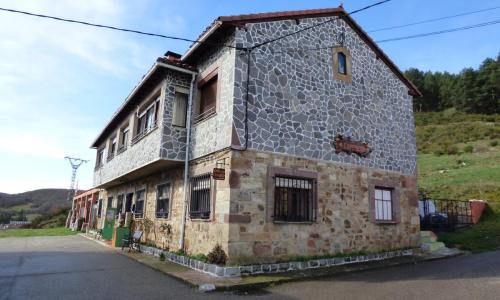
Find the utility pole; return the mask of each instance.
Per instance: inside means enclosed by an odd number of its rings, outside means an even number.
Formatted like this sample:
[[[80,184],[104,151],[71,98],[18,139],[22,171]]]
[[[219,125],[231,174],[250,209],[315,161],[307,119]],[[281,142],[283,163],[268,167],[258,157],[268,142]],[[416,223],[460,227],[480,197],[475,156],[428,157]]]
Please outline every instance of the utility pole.
[[[73,206],[73,197],[75,193],[75,188],[76,174],[79,167],[84,163],[88,162],[88,160],[83,160],[83,159],[66,156],[65,159],[66,159],[70,162],[72,169],[71,183],[70,186],[68,193],[68,201],[71,201],[72,206],[67,219],[66,224],[67,228],[70,225],[74,207]]]

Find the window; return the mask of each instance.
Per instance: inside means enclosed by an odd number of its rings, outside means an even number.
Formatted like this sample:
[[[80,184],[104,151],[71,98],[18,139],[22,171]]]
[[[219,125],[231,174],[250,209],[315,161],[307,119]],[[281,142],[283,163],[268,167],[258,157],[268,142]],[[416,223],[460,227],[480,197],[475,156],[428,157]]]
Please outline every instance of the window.
[[[332,48],[333,62],[333,75],[334,79],[344,81],[348,83],[352,83],[352,74],[351,69],[352,69],[351,65],[352,61],[350,53],[345,46],[338,46]]]
[[[97,153],[96,162],[96,168],[101,167],[103,165],[104,153],[104,149],[98,149]]]
[[[127,127],[124,127],[120,129],[118,153],[120,153],[127,149],[129,136],[129,129],[127,124]]]
[[[107,205],[107,209],[111,209],[112,207],[112,205],[113,197],[108,197]]]
[[[173,106],[173,112],[172,125],[181,127],[185,127],[186,125],[187,108],[188,96],[187,94],[183,93],[176,92],[175,94]]]
[[[392,197],[392,189],[385,188],[375,187],[374,198],[375,196],[375,221],[394,221]]]
[[[125,205],[125,209],[124,212],[127,213],[125,212],[130,212],[132,211],[132,207],[133,193],[128,193],[126,197]]]
[[[102,201],[104,200],[100,199],[98,200],[98,204],[97,217],[101,217],[102,211]]]
[[[218,77],[216,73],[213,75],[209,75],[207,79],[202,80],[199,84],[200,85],[199,90],[200,97],[198,111],[194,121],[195,123],[203,120],[214,114],[216,110],[217,89]]]
[[[210,201],[211,187],[211,174],[208,173],[206,174],[191,178],[191,190],[190,213],[190,217],[193,219],[207,219],[210,217],[211,205]]]
[[[110,140],[109,150],[108,153],[107,160],[109,161],[113,159],[116,152],[117,146],[117,142],[116,137],[112,137]]]
[[[145,190],[141,190],[136,192],[136,200],[135,204],[134,217],[137,218],[143,218],[144,209],[145,195]]]
[[[157,190],[157,196],[156,213],[156,217],[159,218],[168,218],[169,211],[170,185],[169,183],[166,184],[158,185]]]
[[[346,75],[347,73],[346,59],[346,55],[342,52],[338,52],[337,54],[338,64],[338,73]]]
[[[278,175],[274,177],[274,221],[295,222],[311,222],[315,221],[315,180],[310,178],[305,178],[285,176]]]
[[[123,205],[124,195],[119,195],[117,198],[117,211],[116,218],[120,217],[119,216],[123,211]]]
[[[158,99],[145,109],[138,115],[136,129],[136,135],[132,142],[135,142],[142,138],[145,135],[157,127],[157,120],[159,105],[160,100]]]

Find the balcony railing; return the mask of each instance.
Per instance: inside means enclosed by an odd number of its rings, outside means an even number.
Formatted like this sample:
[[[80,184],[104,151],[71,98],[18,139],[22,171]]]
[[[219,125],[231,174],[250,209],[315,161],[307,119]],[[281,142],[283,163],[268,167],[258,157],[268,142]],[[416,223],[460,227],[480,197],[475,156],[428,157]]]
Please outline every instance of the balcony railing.
[[[216,113],[216,109],[215,106],[213,106],[206,111],[202,113],[201,113],[194,117],[193,122],[195,124],[207,119]]]
[[[151,132],[157,128],[157,124],[156,122],[149,127],[144,130],[145,131],[140,132],[134,137],[133,138],[131,142],[134,144],[136,143],[147,135]]]
[[[117,150],[117,154],[115,155],[118,155],[124,152],[127,148],[127,146],[125,145],[121,145]]]
[[[116,155],[112,152],[108,154],[107,158],[107,162],[111,161],[114,157]]]

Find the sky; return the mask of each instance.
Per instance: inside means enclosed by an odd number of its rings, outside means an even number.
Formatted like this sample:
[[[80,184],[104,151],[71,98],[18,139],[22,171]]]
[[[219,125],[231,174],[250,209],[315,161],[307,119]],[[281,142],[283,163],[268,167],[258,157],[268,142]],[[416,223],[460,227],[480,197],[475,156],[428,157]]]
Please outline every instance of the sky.
[[[71,167],[65,156],[77,157],[90,160],[78,170],[78,188],[91,189],[96,150],[90,149],[91,142],[157,58],[169,50],[182,53],[188,48],[188,43],[88,27],[4,12],[0,12],[0,192],[17,193],[40,188],[69,188]],[[218,16],[275,11],[335,7],[343,2],[346,10],[351,11],[376,2],[372,0],[349,1],[325,0],[292,1],[288,0],[214,0],[166,0],[0,0],[0,7],[20,10],[194,39]],[[467,67],[477,68],[485,58],[497,56],[500,51],[500,23],[492,26],[430,37],[379,44],[402,71],[414,66],[424,70],[458,72]],[[366,31],[499,6],[500,0],[463,1],[459,0],[395,0],[352,16]],[[500,19],[500,8],[492,11],[394,30],[369,33],[376,40],[470,25]]]

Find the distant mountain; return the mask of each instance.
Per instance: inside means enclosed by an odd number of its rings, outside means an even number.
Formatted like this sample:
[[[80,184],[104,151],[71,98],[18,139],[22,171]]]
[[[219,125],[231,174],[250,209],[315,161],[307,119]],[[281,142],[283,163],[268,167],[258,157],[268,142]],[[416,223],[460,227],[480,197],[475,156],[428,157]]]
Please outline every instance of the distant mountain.
[[[22,215],[45,215],[53,212],[61,208],[67,208],[71,206],[71,202],[67,201],[68,191],[67,189],[40,189],[22,193],[14,194],[0,193],[0,212],[4,217],[20,215],[22,211]]]

